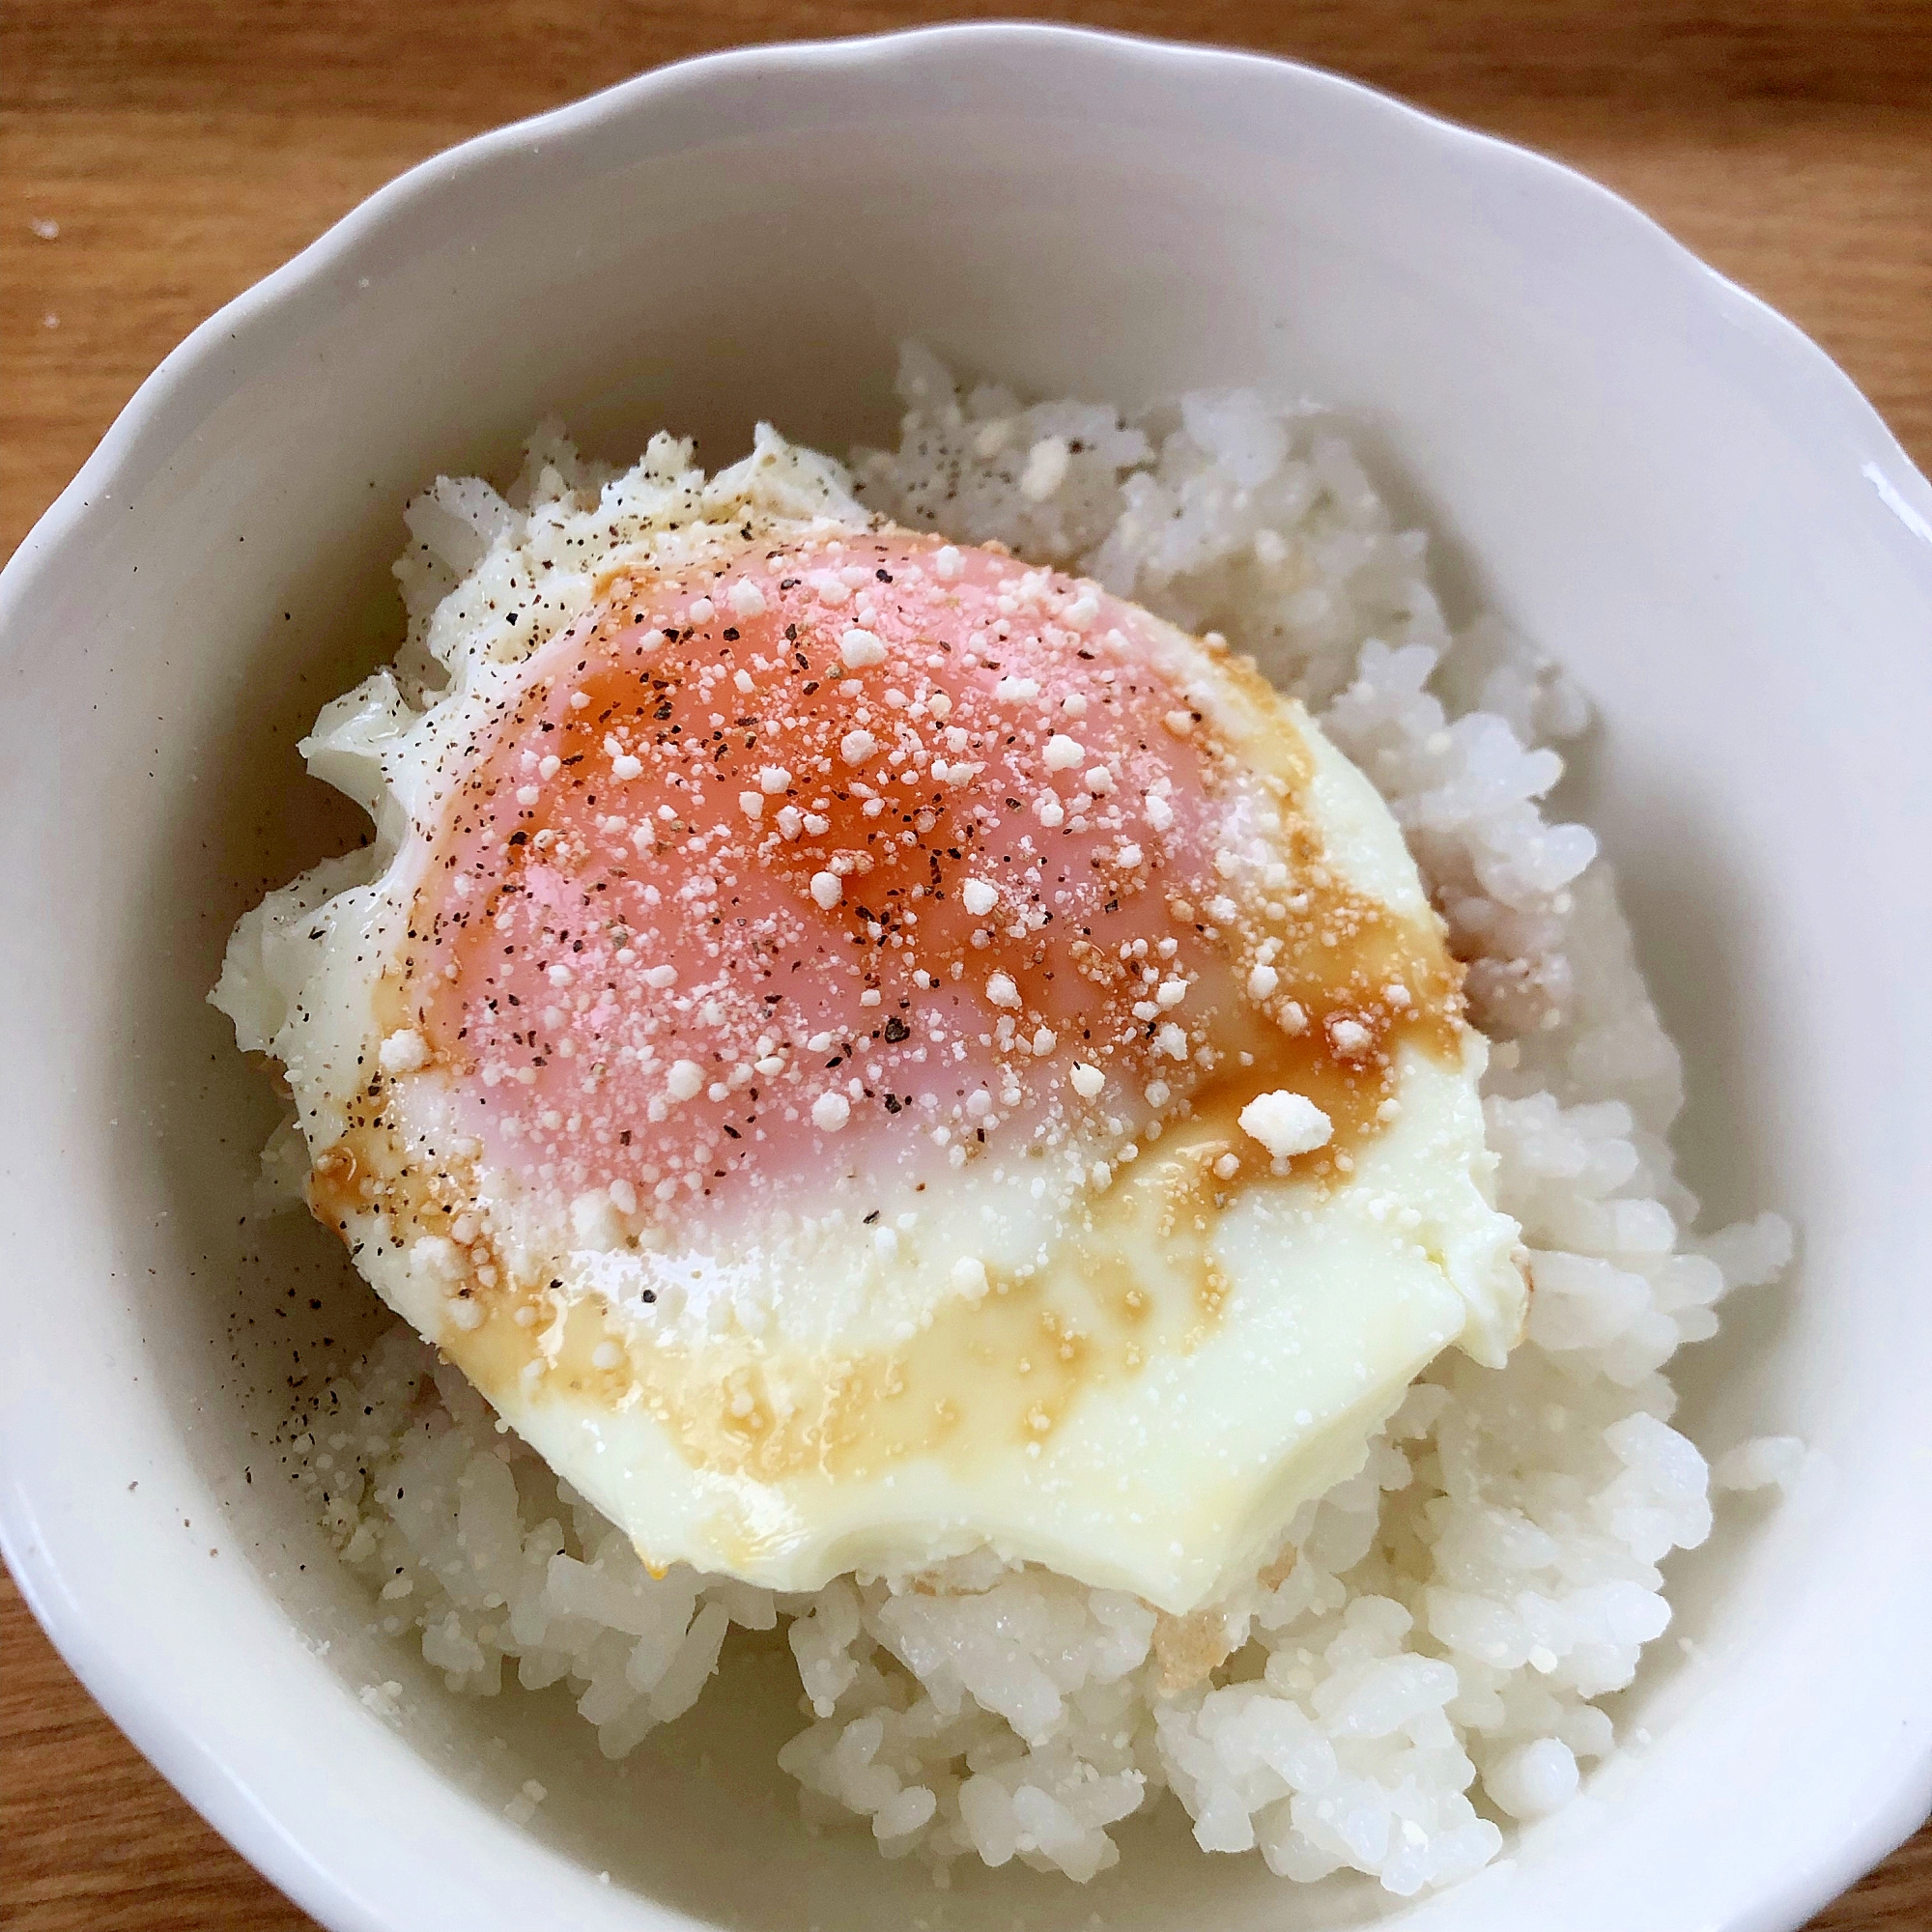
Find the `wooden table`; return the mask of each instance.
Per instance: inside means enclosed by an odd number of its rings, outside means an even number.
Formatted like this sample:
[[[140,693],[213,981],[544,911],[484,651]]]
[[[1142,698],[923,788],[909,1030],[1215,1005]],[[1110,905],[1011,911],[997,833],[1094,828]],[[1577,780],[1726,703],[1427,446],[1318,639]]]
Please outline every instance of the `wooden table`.
[[[949,9],[891,0],[13,0],[0,29],[0,555],[7,555],[85,457],[142,377],[193,326],[406,165],[478,129],[566,100],[653,64],[727,43],[876,30],[948,16]],[[1867,390],[1920,466],[1932,467],[1932,7],[1905,0],[1093,0],[1031,10],[1091,24],[1250,45],[1326,64],[1578,164],[1648,208],[1700,253],[1799,321]],[[0,1924],[20,1932],[292,1932],[311,1925],[206,1828],[136,1754],[68,1673],[0,1577]],[[1932,1827],[1814,1921],[1836,1932],[1932,1927]]]

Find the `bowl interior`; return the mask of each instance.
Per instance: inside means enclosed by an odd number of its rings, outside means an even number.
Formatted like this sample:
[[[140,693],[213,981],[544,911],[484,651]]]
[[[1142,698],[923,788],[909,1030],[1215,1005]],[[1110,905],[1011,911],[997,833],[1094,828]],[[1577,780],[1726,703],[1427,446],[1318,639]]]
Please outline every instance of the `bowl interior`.
[[[0,756],[16,834],[0,917],[18,1002],[6,1020],[17,1099],[0,1132],[12,1270],[8,1510],[16,1561],[70,1651],[141,1743],[310,1905],[340,1925],[660,1924],[650,1906],[743,1926],[1127,1926],[1403,1923],[1497,1928],[1782,1925],[1910,1823],[1932,1711],[1911,1627],[1926,1564],[1895,1532],[1931,1472],[1910,1404],[1932,1357],[1912,1208],[1927,1148],[1927,1017],[1915,984],[1929,934],[1914,829],[1932,820],[1929,496],[1834,370],[1606,195],[1323,77],[1232,57],[1004,30],[703,63],[452,162],[286,272],[279,292],[180,357],[77,513],[34,538],[9,574]],[[1289,1899],[1254,1860],[1198,1859],[1172,1817],[1128,1831],[1122,1866],[1083,1890],[1020,1872],[961,1874],[950,1892],[857,1837],[807,1835],[772,1753],[793,1719],[783,1649],[747,1654],[683,1723],[613,1769],[557,1693],[461,1701],[369,1625],[283,1477],[272,1436],[298,1383],[327,1376],[378,1326],[371,1300],[319,1229],[246,1212],[272,1102],[204,999],[232,920],[270,886],[359,833],[348,807],[301,774],[293,746],[321,704],[394,650],[401,500],[439,473],[513,469],[520,437],[548,412],[611,458],[667,424],[728,461],[760,415],[829,448],[891,434],[894,344],[907,334],[1023,388],[1136,403],[1196,384],[1246,384],[1321,398],[1356,414],[1402,499],[1435,530],[1451,598],[1493,605],[1582,679],[1603,717],[1566,797],[1617,864],[1658,999],[1689,1063],[1682,1164],[1715,1219],[1774,1205],[1802,1226],[1802,1265],[1678,1364],[1690,1428],[1710,1451],[1761,1429],[1802,1433],[1817,1452],[1796,1496],[1725,1507],[1713,1545],[1676,1566],[1679,1647],[1639,1685],[1630,1715],[1653,1739],[1474,1886],[1408,1909],[1341,1887]],[[552,1793],[526,1835],[498,1815],[526,1776]],[[355,1695],[390,1678],[406,1687],[393,1727]]]

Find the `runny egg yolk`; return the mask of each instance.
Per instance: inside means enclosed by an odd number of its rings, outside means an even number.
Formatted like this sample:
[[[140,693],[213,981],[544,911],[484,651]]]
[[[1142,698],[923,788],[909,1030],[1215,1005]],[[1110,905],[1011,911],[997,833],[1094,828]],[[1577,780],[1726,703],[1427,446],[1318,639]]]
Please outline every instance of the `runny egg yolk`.
[[[1272,748],[1296,867],[1231,896],[1226,847],[1231,750],[1162,664],[1146,612],[1002,554],[903,534],[846,536],[816,544],[756,545],[672,577],[636,567],[608,581],[593,614],[531,658],[511,700],[475,733],[412,923],[412,995],[429,1051],[455,1073],[469,1123],[496,1164],[564,1201],[599,1192],[643,1221],[810,1197],[828,1161],[933,1178],[980,1151],[1122,1139],[1206,1086],[1292,1087],[1328,1115],[1332,1133],[1303,1162],[1324,1170],[1378,1121],[1403,1037],[1453,1050],[1457,980],[1434,930],[1397,918],[1322,867],[1320,836],[1293,809],[1307,764],[1288,735]],[[1237,1158],[1268,1166],[1266,1150],[1248,1138]]]

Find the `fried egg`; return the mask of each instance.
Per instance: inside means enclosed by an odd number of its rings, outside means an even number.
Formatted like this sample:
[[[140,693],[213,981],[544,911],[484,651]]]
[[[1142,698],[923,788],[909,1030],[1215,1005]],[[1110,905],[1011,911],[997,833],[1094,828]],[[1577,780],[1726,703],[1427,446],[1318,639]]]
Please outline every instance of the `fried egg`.
[[[1450,1346],[1499,1364],[1524,1316],[1516,1225],[1492,1207],[1478,1088],[1487,1047],[1464,1022],[1460,975],[1397,827],[1370,782],[1244,661],[1078,579],[867,518],[829,467],[763,432],[753,458],[707,482],[658,448],[648,489],[558,509],[544,573],[504,530],[449,600],[440,683],[383,671],[326,710],[304,748],[312,768],[371,810],[376,842],[274,895],[238,928],[215,1001],[287,1072],[311,1204],[366,1277],[645,1558],[802,1592],[849,1571],[904,1575],[981,1548],[1188,1612],[1266,1561],[1298,1505],[1349,1474],[1415,1375]]]

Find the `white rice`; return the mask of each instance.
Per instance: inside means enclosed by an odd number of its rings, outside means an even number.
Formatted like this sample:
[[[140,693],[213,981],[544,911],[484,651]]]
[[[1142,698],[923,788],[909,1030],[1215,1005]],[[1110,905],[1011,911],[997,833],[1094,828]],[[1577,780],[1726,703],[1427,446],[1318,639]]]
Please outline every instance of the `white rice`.
[[[1397,527],[1333,418],[1241,392],[1193,395],[1139,420],[1074,401],[1030,406],[991,385],[964,395],[929,353],[904,353],[901,446],[854,458],[859,496],[899,521],[1081,570],[1196,631],[1219,630],[1310,706],[1389,800],[1465,960],[1477,1021],[1498,1045],[1485,1091],[1502,1208],[1521,1221],[1536,1283],[1527,1339],[1500,1373],[1450,1353],[1415,1386],[1358,1474],[1296,1516],[1288,1575],[1181,1621],[1049,1573],[968,1557],[920,1581],[846,1578],[794,1599],[678,1569],[651,1578],[622,1535],[572,1494],[410,1330],[395,1328],[298,1424],[294,1461],[345,1561],[371,1586],[380,1630],[415,1641],[456,1692],[567,1684],[607,1756],[619,1757],[697,1701],[731,1625],[787,1634],[809,1720],[780,1754],[812,1817],[867,1820],[885,1856],[1022,1861],[1085,1881],[1118,1858],[1108,1828],[1156,1801],[1183,1804],[1205,1851],[1260,1853],[1274,1872],[1300,1881],[1353,1867],[1404,1895],[1468,1876],[1499,1852],[1505,1825],[1557,1809],[1615,1737],[1604,1706],[1670,1620],[1660,1563],[1710,1533],[1709,1467],[1670,1421],[1676,1398],[1662,1371],[1678,1346],[1712,1335],[1721,1295],[1774,1278],[1789,1257],[1790,1231],[1772,1214],[1700,1238],[1665,1136],[1681,1103],[1680,1065],[1636,971],[1611,879],[1586,829],[1546,822],[1540,808],[1587,712],[1571,682],[1488,620],[1452,635],[1427,579],[1425,534]],[[531,604],[542,599],[517,558],[620,481],[545,430],[508,501],[474,480],[444,482],[410,507],[414,548],[398,569],[412,611],[411,656],[464,599],[464,574],[490,570]],[[1720,1480],[1741,1490],[1789,1482],[1803,1445],[1770,1437],[1727,1453]]]

